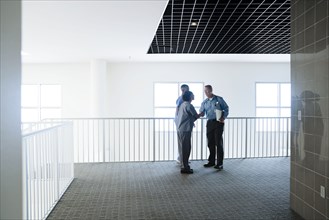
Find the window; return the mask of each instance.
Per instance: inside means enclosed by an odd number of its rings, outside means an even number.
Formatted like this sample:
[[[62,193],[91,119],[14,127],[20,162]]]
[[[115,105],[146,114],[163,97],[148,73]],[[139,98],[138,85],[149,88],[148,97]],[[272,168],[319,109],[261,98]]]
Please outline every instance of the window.
[[[256,83],[256,117],[290,117],[290,110],[291,90],[290,83]]]
[[[175,83],[154,83],[154,117],[174,117],[176,109],[176,102],[177,98],[181,95],[181,91],[180,86],[183,84],[188,84],[190,91],[192,91],[195,97],[192,103],[197,111],[197,113],[199,109],[204,98],[204,83],[194,83],[177,82]]]
[[[36,122],[46,118],[61,118],[62,108],[62,90],[61,85],[22,85],[22,90],[21,112],[22,122]]]

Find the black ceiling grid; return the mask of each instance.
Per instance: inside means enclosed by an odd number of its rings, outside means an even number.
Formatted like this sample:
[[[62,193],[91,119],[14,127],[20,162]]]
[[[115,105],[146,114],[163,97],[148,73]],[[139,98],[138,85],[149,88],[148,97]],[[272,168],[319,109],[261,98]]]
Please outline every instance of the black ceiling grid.
[[[185,0],[169,0],[167,7],[164,13],[148,52],[150,54],[171,53],[222,54],[290,54],[290,0]]]

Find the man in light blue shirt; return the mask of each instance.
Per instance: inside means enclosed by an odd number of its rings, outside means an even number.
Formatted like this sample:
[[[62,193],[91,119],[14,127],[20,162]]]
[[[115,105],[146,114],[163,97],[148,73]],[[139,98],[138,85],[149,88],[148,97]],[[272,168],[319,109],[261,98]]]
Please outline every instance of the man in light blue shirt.
[[[223,167],[223,161],[224,157],[223,142],[224,121],[227,117],[229,113],[229,107],[222,97],[213,94],[213,90],[211,85],[205,85],[205,95],[208,97],[202,103],[199,111],[201,116],[206,115],[207,119],[207,129],[206,133],[207,133],[208,146],[210,154],[209,153],[208,163],[203,166],[205,167],[213,167],[222,171]],[[216,114],[216,110],[221,111],[221,116],[217,121]],[[216,148],[217,146],[217,161],[215,165]]]
[[[183,103],[183,99],[182,98],[183,94],[187,91],[189,91],[189,86],[186,84],[182,84],[181,87],[181,92],[182,92],[181,96],[178,97],[176,101],[176,114],[177,116],[179,106]]]

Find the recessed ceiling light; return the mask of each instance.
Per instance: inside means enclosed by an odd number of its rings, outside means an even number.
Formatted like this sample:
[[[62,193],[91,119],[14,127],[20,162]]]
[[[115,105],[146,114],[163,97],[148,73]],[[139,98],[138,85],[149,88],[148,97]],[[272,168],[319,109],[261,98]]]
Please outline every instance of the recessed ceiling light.
[[[191,26],[197,26],[198,24],[198,22],[196,21],[192,21],[191,24]]]

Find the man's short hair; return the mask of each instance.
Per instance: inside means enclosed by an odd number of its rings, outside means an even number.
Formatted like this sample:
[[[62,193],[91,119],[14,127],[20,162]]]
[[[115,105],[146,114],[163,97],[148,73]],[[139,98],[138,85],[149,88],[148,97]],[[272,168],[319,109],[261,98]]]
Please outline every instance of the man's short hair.
[[[193,93],[190,91],[186,91],[182,96],[183,101],[190,101],[192,96],[193,96]]]
[[[213,91],[213,89],[211,85],[206,85],[205,88],[207,88],[211,91]]]
[[[189,86],[186,84],[182,84],[181,86],[181,90],[182,88],[186,88],[189,89]]]

